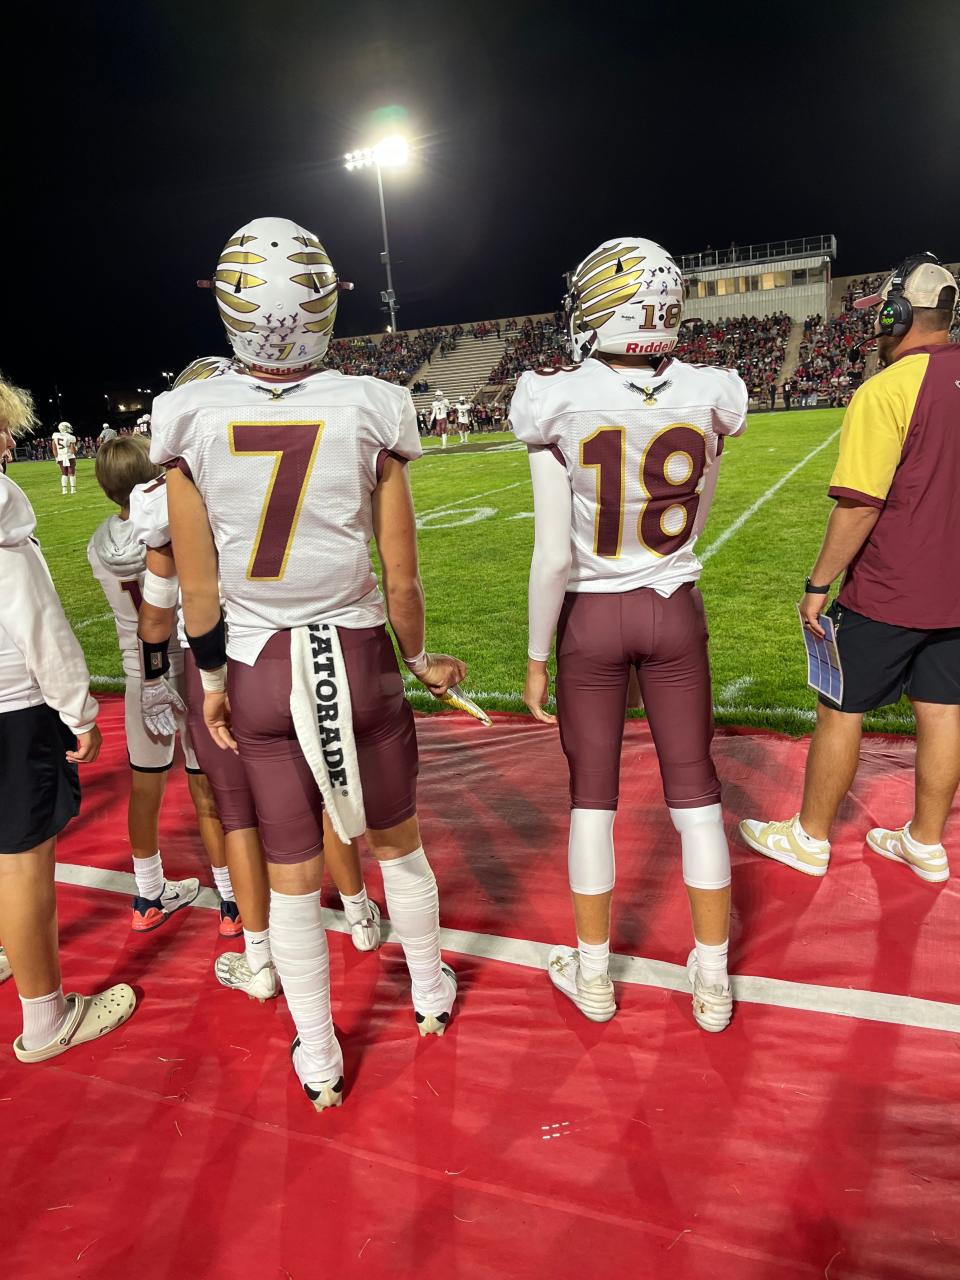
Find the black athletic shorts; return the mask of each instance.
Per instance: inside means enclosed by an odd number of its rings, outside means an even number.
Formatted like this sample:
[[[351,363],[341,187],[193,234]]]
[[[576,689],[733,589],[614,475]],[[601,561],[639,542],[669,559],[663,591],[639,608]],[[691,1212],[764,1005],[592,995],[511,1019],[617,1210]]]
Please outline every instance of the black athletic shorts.
[[[80,810],[80,787],[77,767],[66,760],[65,752],[76,748],[76,739],[50,707],[42,705],[0,714],[0,855],[25,852],[58,834]]]
[[[827,611],[834,620],[844,683],[842,712],[860,713],[896,703],[904,693],[916,701],[960,706],[960,628],[916,630],[873,620],[842,606],[835,600]],[[836,704],[821,696],[823,705],[836,709]]]

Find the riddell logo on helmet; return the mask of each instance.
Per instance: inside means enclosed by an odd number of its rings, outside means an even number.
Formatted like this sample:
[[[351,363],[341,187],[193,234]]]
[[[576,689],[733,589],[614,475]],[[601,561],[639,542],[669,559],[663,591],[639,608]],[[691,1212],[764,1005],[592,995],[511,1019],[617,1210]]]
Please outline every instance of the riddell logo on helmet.
[[[667,352],[673,344],[661,339],[659,340],[652,340],[645,342],[628,342],[625,346],[625,354],[645,354]]]

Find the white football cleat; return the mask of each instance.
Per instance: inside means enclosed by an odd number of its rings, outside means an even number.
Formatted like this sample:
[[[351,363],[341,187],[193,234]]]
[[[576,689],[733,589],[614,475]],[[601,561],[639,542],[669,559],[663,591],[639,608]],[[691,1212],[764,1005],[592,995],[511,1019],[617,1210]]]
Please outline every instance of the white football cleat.
[[[457,995],[457,978],[453,970],[445,964],[441,964],[441,971],[447,990],[447,997],[444,1008],[425,1014],[416,1009],[415,1001],[415,1018],[421,1038],[430,1034],[442,1036],[447,1028]]]
[[[585,982],[580,973],[580,959],[578,950],[559,944],[549,952],[547,971],[551,981],[557,990],[568,997],[589,1020],[601,1023],[613,1018],[617,1010],[612,980],[606,974]]]
[[[364,919],[350,925],[352,941],[356,950],[360,952],[370,952],[375,951],[379,948],[381,943],[380,922],[381,918],[379,908],[375,901],[369,900],[370,914]]]
[[[218,957],[215,963],[215,975],[219,983],[230,989],[241,991],[249,997],[262,1003],[279,995],[281,988],[279,977],[275,965],[270,961],[254,974],[243,952],[225,952]]]
[[[729,1025],[732,1016],[733,1000],[730,985],[707,985],[700,978],[695,948],[689,955],[687,965],[687,976],[693,990],[693,1015],[700,1028],[708,1032],[717,1033],[722,1031]]]
[[[921,879],[930,883],[942,883],[949,878],[949,866],[946,851],[942,843],[934,846],[922,845],[914,840],[906,828],[894,830],[875,827],[867,833],[866,842],[869,848],[880,856],[907,866]]]
[[[331,1107],[342,1106],[344,1085],[342,1071],[343,1066],[341,1053],[336,1072],[322,1079],[315,1079],[312,1071],[302,1063],[304,1056],[299,1035],[291,1045],[291,1060],[298,1079],[304,1092],[315,1108],[319,1112]]]

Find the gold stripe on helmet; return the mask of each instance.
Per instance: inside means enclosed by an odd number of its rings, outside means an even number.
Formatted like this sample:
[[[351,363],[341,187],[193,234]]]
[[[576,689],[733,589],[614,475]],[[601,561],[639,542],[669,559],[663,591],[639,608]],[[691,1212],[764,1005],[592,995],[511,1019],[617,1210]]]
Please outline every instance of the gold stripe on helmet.
[[[623,269],[618,272],[615,267],[607,267],[578,290],[578,301],[583,304],[601,296],[605,292],[621,288],[630,283],[637,284],[644,273],[639,264],[644,260],[635,258],[622,261]]]
[[[627,303],[633,298],[637,290],[635,282],[594,300],[586,306],[579,309],[581,317],[591,324],[595,323],[595,317],[601,312],[618,307]]]
[[[337,299],[335,294],[331,293],[323,297],[308,300],[299,304],[301,309],[307,312],[311,313],[326,312],[331,306],[335,307]]]
[[[237,332],[247,332],[255,327],[253,322],[241,320],[231,315],[220,306],[220,314],[225,326]]]
[[[227,291],[219,287],[215,287],[215,292],[221,306],[225,306],[236,312],[246,313],[259,310],[259,304],[250,301]]]
[[[226,243],[225,248],[230,248],[236,246],[241,248],[246,244],[258,238],[248,234],[242,234],[232,238]]]
[[[254,265],[267,261],[264,257],[251,251],[231,252],[224,251],[221,255],[217,266],[219,266],[225,263],[233,263],[243,265]]]
[[[577,330],[581,332],[601,327],[615,313],[611,310],[598,314],[594,314],[588,319],[579,314],[574,317],[574,325]]]
[[[267,280],[251,274],[230,269],[218,269],[214,276],[215,280],[228,284],[236,288],[238,286],[243,289],[256,287],[265,284]]]
[[[295,275],[290,278],[292,282],[303,286],[315,292],[323,292],[327,294],[334,291],[335,279],[331,278],[325,278],[319,273],[314,272]]]
[[[329,314],[315,321],[311,321],[304,324],[304,329],[309,332],[322,334],[331,331],[335,322],[336,310],[335,307]]]
[[[181,372],[174,381],[172,385],[176,388],[196,380],[204,380],[210,377],[219,370],[223,362],[221,357],[204,357],[194,361]]]
[[[306,248],[310,247],[322,250],[323,246],[315,237],[308,234],[294,236],[293,238],[296,242],[301,244]]]
[[[321,247],[319,252],[309,251],[288,255],[288,261],[299,264],[306,265],[324,265],[332,270],[332,264],[326,252]]]
[[[597,268],[616,261],[625,252],[630,252],[629,247],[624,243],[611,248],[606,248],[599,250],[582,263],[576,274],[576,280],[581,280]]]

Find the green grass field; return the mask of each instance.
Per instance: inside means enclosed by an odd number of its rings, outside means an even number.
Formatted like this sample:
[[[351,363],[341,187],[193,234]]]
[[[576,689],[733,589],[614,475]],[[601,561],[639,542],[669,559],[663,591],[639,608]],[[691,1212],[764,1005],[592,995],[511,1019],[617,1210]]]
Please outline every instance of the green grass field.
[[[717,719],[722,722],[760,725],[795,733],[807,732],[813,720],[814,696],[805,686],[805,665],[795,604],[816,554],[831,504],[825,493],[834,464],[841,411],[823,410],[753,416],[746,435],[725,449],[714,507],[698,548],[706,563],[701,583],[709,615]],[[475,444],[440,451],[433,440],[427,441],[425,457],[410,468],[419,521],[422,571],[427,597],[429,646],[461,655],[471,666],[467,684],[487,707],[519,710],[526,651],[526,583],[533,535],[532,506],[525,450],[507,434],[474,438]],[[39,534],[57,587],[99,687],[120,686],[121,672],[113,625],[104,599],[89,570],[84,550],[91,530],[112,508],[97,488],[90,460],[78,464],[78,495],[62,497],[54,463],[14,464],[8,473],[26,490],[37,512]],[[869,716],[868,728],[902,731],[913,726],[907,703]],[[418,706],[432,702],[425,693]]]

